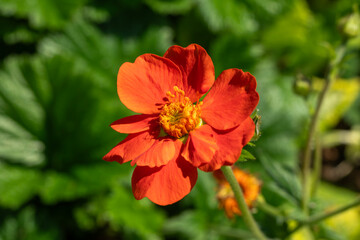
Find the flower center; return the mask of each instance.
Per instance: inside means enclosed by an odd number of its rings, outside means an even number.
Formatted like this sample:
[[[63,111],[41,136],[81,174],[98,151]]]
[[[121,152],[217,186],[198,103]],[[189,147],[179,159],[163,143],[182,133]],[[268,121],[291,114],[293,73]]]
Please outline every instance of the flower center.
[[[187,96],[186,98],[184,91],[180,89],[176,86],[174,86],[174,95],[169,91],[167,92],[168,102],[167,104],[163,106],[159,119],[160,119],[160,123],[164,131],[169,135],[178,138],[180,138],[188,133],[199,125],[201,124],[200,109],[202,102],[194,105]]]

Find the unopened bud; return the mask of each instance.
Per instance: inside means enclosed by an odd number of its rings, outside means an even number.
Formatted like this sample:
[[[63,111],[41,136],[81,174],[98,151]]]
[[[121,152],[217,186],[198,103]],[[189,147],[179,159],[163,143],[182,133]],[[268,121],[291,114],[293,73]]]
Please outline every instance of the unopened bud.
[[[340,31],[345,37],[349,38],[358,37],[356,36],[360,35],[360,15],[358,11],[358,7],[356,5],[354,8],[354,12],[351,14],[340,19],[338,26]]]
[[[306,77],[306,76],[302,74],[298,74],[296,77],[296,79],[293,86],[294,90],[295,93],[301,96],[306,97],[307,97],[310,92],[311,88],[311,83],[310,79]]]

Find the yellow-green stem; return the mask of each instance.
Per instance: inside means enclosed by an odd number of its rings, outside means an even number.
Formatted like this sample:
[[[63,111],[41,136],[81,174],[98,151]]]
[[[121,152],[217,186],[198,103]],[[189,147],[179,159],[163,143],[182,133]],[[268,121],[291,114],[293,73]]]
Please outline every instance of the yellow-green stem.
[[[267,238],[262,232],[257,224],[250,211],[245,201],[243,193],[240,186],[237,181],[230,166],[223,166],[221,169],[223,173],[230,185],[234,193],[235,198],[241,211],[244,222],[246,223],[250,230],[258,240],[266,240]]]

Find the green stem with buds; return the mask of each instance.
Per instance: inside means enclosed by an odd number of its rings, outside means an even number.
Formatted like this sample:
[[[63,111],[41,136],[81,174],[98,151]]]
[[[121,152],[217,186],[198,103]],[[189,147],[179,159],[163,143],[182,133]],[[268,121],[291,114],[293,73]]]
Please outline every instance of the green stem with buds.
[[[324,86],[319,96],[315,110],[314,115],[312,116],[308,133],[308,137],[306,143],[304,154],[303,163],[303,170],[302,168],[303,176],[303,186],[302,203],[302,207],[305,214],[308,214],[308,204],[310,196],[310,183],[311,171],[310,167],[311,163],[311,149],[313,141],[314,136],[317,128],[318,121],[321,108],[326,95],[332,83],[336,78],[338,74],[339,70],[339,66],[345,54],[346,50],[346,44],[342,44],[337,50],[334,60],[330,64],[328,73],[326,77]]]
[[[267,238],[262,232],[258,226],[251,213],[245,201],[243,193],[240,186],[235,177],[231,167],[229,166],[223,166],[221,169],[223,173],[230,185],[234,193],[235,198],[241,211],[244,221],[247,225],[251,231],[258,240],[266,240]]]

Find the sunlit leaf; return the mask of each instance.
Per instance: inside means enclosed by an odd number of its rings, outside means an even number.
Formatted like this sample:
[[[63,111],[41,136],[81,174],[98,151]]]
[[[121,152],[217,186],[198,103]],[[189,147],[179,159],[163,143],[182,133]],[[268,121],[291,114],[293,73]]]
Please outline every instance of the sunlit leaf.
[[[5,161],[20,163],[31,166],[38,165],[44,162],[45,158],[44,153],[44,144],[40,141],[35,138],[27,131],[6,115],[0,115],[0,160],[7,160]]]
[[[38,101],[36,93],[31,88],[28,81],[28,75],[22,71],[30,64],[27,60],[20,58],[9,58],[5,63],[5,67],[3,71],[0,71],[0,103],[1,107],[0,114],[5,114],[24,128],[37,138],[41,133],[41,128],[44,123],[45,113]]]
[[[359,229],[360,215],[359,216],[360,207],[358,206],[348,210],[331,218],[326,219],[324,222],[326,226],[327,226],[338,234],[345,236],[345,239],[358,239],[360,235],[360,227]],[[356,197],[358,197],[358,194],[349,190],[322,182],[318,189],[318,197],[322,204],[320,207],[326,211],[334,210],[349,203],[353,202]]]
[[[359,94],[360,90],[360,85],[359,78],[355,78],[351,79],[338,79],[332,84],[330,89],[326,96],[325,95],[324,103],[321,110],[319,120],[319,128],[323,131],[330,128],[335,126],[343,115],[347,111],[357,98]],[[323,82],[319,79],[314,79],[314,88],[319,91],[322,88]]]

